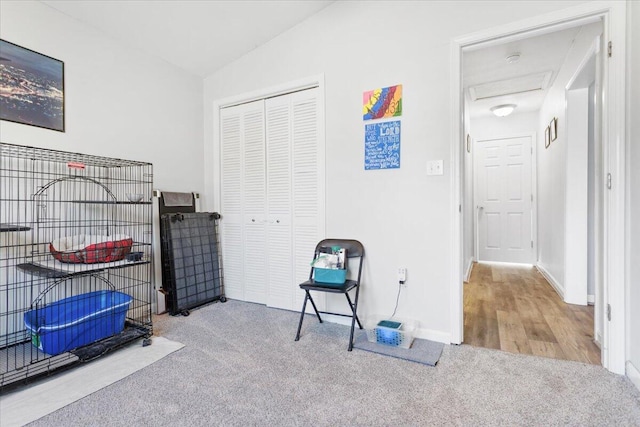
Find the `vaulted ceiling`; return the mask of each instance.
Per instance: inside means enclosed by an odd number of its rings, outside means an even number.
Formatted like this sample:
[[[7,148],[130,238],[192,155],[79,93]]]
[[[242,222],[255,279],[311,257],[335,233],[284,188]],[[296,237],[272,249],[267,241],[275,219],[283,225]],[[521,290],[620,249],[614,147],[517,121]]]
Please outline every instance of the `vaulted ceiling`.
[[[245,0],[241,1],[217,0],[42,0],[49,6],[100,31],[105,34],[126,44],[157,56],[193,74],[203,77],[210,74],[291,28],[330,5],[334,1],[320,0]]]
[[[40,0],[45,4],[96,29],[106,35],[123,43],[163,59],[197,76],[205,77],[269,41],[329,6],[334,0],[61,0]],[[516,37],[484,47],[469,48],[463,55],[463,82],[466,93],[471,97],[468,107],[472,116],[477,117],[490,114],[490,108],[498,104],[513,103],[518,105],[517,112],[535,111],[539,109],[548,89],[553,83],[576,36],[583,27],[574,27],[532,37]],[[510,64],[506,58],[515,53],[520,55],[519,61]]]

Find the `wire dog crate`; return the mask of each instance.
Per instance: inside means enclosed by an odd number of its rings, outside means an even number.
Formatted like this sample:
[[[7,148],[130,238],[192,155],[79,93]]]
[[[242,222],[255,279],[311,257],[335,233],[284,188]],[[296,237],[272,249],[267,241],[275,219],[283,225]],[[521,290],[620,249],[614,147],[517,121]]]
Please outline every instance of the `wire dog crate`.
[[[154,294],[151,282],[152,238],[152,201],[153,173],[152,164],[148,163],[0,143],[0,388],[76,363],[90,360],[131,341],[152,335],[151,301]]]
[[[187,316],[190,309],[218,300],[222,302],[226,301],[223,285],[222,263],[219,245],[218,220],[222,217],[216,212],[202,212],[200,213],[182,213],[164,214],[161,218],[161,239],[164,263],[163,268],[163,289],[167,296],[167,309],[173,315],[180,313]]]

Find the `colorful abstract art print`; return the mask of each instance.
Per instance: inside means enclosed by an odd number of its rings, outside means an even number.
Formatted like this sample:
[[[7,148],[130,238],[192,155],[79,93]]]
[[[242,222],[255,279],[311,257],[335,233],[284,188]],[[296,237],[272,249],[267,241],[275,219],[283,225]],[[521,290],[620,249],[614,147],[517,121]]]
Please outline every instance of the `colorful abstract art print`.
[[[402,84],[394,86],[367,91],[363,93],[363,120],[372,120],[385,118],[398,117],[402,115]]]

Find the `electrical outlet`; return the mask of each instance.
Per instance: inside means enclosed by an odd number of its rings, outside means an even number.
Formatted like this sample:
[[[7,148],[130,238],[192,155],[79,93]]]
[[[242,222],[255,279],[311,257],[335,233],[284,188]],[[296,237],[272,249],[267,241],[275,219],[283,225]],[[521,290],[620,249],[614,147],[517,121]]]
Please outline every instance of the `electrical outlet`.
[[[434,175],[443,175],[443,160],[433,160],[427,162],[427,175],[431,176]]]
[[[406,281],[406,272],[407,272],[405,267],[400,267],[398,270],[398,281],[402,284],[404,284]]]

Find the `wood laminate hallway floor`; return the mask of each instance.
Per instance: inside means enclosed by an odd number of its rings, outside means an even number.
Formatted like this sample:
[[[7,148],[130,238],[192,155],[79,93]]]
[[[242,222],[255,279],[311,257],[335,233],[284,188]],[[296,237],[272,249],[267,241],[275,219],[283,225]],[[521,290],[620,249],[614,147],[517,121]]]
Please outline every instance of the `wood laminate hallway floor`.
[[[527,354],[594,364],[601,364],[600,349],[593,341],[594,307],[565,304],[543,276],[533,267],[475,263],[469,283],[464,284],[464,343],[479,347],[499,349],[509,352]]]

